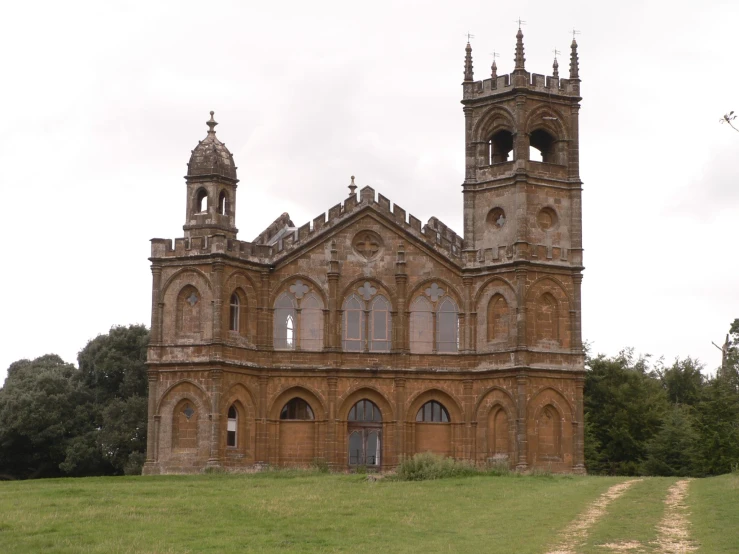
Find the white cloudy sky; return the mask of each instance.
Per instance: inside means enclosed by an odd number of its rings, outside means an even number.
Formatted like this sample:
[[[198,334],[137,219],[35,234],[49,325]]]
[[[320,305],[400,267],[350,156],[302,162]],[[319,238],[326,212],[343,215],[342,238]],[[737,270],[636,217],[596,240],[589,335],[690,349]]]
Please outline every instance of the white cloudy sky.
[[[362,2],[74,1],[6,2],[0,8],[0,46],[3,77],[0,89],[0,188],[5,207],[0,223],[3,240],[0,383],[10,362],[53,352],[72,362],[89,339],[117,324],[150,323],[149,238],[181,236],[185,205],[183,174],[191,150],[205,135],[208,110],[215,109],[219,136],[233,152],[240,174],[237,222],[242,240],[250,240],[285,210],[302,225],[345,197],[351,173],[360,186],[371,185],[425,222],[433,214],[462,234],[463,117],[460,103],[465,33],[471,31],[476,78],[486,77],[495,49],[501,74],[512,70],[517,17],[523,18],[528,71],[550,73],[554,47],[562,51],[564,73],[572,27],[578,27],[582,76],[581,171],[584,182],[585,279],[583,285],[583,334],[597,352],[614,354],[627,345],[659,357],[696,356],[713,371],[721,357],[710,341],[720,342],[739,310],[739,257],[735,247],[739,206],[739,134],[718,121],[723,112],[739,108],[739,1],[506,2],[382,1]]]

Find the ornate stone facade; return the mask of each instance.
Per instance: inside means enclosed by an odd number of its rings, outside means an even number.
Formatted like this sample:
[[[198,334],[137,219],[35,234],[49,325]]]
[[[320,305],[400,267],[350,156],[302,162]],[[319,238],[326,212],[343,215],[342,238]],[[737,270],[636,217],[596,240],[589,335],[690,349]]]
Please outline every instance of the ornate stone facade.
[[[582,264],[581,199],[578,153],[579,78],[576,45],[573,40],[569,79],[551,78],[525,71],[522,36],[519,30],[514,72],[500,77],[494,64],[491,79],[473,81],[471,47],[467,46],[463,92],[466,146],[463,239],[434,217],[426,225],[367,186],[348,198],[299,228],[284,214],[252,242],[238,241],[235,221],[237,178],[233,157],[215,135],[215,122],[211,116],[208,135],[194,150],[188,167],[185,236],[175,240],[153,239],[151,257],[153,278],[149,384],[148,453],[144,473],[196,472],[207,466],[308,465],[319,459],[340,470],[359,465],[389,469],[405,456],[430,451],[480,463],[506,463],[515,469],[548,468],[554,471],[583,471],[583,352],[580,333]],[[530,159],[538,150],[542,161]]]

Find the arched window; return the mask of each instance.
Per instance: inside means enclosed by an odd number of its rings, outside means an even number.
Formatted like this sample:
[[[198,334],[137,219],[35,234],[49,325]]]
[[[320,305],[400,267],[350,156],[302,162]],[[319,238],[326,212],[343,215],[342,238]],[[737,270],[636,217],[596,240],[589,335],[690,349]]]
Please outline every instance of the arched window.
[[[352,295],[344,302],[343,311],[344,309],[343,342],[343,347],[345,351],[364,351],[365,329],[364,306],[356,295]]]
[[[437,310],[437,351],[445,353],[457,352],[459,345],[459,321],[457,305],[451,298],[447,296],[441,302]]]
[[[561,440],[562,426],[561,418],[557,410],[553,406],[549,405],[542,409],[536,422],[538,443],[538,458],[544,460],[559,460],[561,457]]]
[[[196,194],[196,202],[195,207],[196,213],[207,213],[208,209],[208,195],[206,189],[199,189]]]
[[[235,291],[231,296],[230,301],[229,330],[232,331],[239,332],[241,327],[240,314],[240,302],[238,294]]]
[[[422,296],[419,296],[411,305],[410,330],[410,351],[413,353],[433,353],[433,315],[431,303]]]
[[[202,300],[199,292],[193,285],[187,285],[180,291],[177,301],[177,319],[176,323],[178,335],[187,337],[200,333],[201,327],[201,312]]]
[[[502,341],[507,339],[509,334],[509,309],[506,301],[501,294],[496,294],[489,300],[487,311],[487,335],[488,341]]]
[[[227,215],[228,211],[228,196],[225,190],[220,192],[218,204],[218,213],[221,215]]]
[[[281,420],[314,420],[314,414],[312,409],[306,401],[297,397],[286,403],[281,412],[280,417]]]
[[[382,416],[380,410],[372,401],[364,399],[357,402],[350,410],[347,418],[349,422],[382,422]]]
[[[416,417],[416,422],[426,422],[449,423],[450,419],[448,412],[444,406],[440,403],[432,400],[425,403],[418,411]]]
[[[389,351],[391,347],[391,321],[390,304],[384,296],[379,295],[371,302],[370,309],[370,351]]]
[[[172,446],[176,449],[193,449],[198,447],[198,416],[195,404],[188,399],[184,399],[178,403],[173,412],[172,431]]]
[[[488,141],[487,146],[488,164],[491,165],[504,162],[509,161],[509,156],[513,149],[513,137],[512,133],[506,130],[501,130],[493,135]]]
[[[273,343],[275,349],[295,349],[295,327],[296,315],[295,302],[292,296],[286,293],[280,295],[275,303],[274,316],[274,332]]]
[[[238,412],[235,405],[231,405],[228,411],[227,428],[227,447],[237,447],[238,414]]]
[[[552,135],[542,129],[538,129],[529,134],[530,142],[530,154],[529,159],[532,161],[538,161],[546,163],[557,163],[555,153],[555,141]]]
[[[311,351],[318,351],[323,349],[323,317],[322,302],[313,294],[309,294],[302,299],[300,303],[301,312],[300,313],[300,345],[301,349]]]

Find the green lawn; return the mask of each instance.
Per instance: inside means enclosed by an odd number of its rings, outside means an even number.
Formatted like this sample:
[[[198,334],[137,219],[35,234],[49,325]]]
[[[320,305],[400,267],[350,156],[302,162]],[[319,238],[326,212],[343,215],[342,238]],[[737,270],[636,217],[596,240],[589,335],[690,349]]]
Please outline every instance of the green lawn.
[[[256,475],[212,475],[63,479],[0,483],[0,552],[291,552],[458,552],[543,553],[554,544],[567,525],[604,491],[625,478],[546,476],[470,477],[421,482],[366,481],[364,476],[270,472]],[[646,543],[653,539],[654,527],[662,515],[664,492],[675,479],[647,479],[633,486],[610,505],[605,518],[593,526],[584,552],[604,552],[598,544],[631,539]],[[738,545],[739,480],[736,475],[692,481],[689,495],[695,539],[706,545],[705,552],[733,552],[725,547]],[[713,537],[717,528],[723,537]],[[732,487],[729,497],[722,492]]]

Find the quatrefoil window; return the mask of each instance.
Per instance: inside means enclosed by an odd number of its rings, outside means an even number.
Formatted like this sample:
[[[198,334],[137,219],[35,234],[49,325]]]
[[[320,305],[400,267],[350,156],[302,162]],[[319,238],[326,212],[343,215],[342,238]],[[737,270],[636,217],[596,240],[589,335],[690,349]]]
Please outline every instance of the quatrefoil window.
[[[298,300],[302,299],[305,294],[311,289],[300,280],[296,280],[294,284],[290,286],[289,291],[293,293]]]
[[[380,252],[383,246],[383,242],[380,236],[376,233],[372,231],[362,231],[355,236],[352,242],[352,246],[356,252],[368,260],[375,258]]]
[[[362,287],[359,288],[358,291],[364,300],[368,301],[376,294],[377,290],[376,288],[371,286],[370,282],[365,282]]]
[[[195,412],[193,408],[192,408],[188,403],[183,411],[184,416],[185,415],[188,420],[193,416]]]
[[[439,298],[445,294],[445,291],[439,287],[437,283],[434,282],[430,287],[425,289],[426,295],[430,297],[433,302],[437,302]]]
[[[191,306],[193,306],[197,303],[199,299],[197,295],[193,292],[186,300]]]

